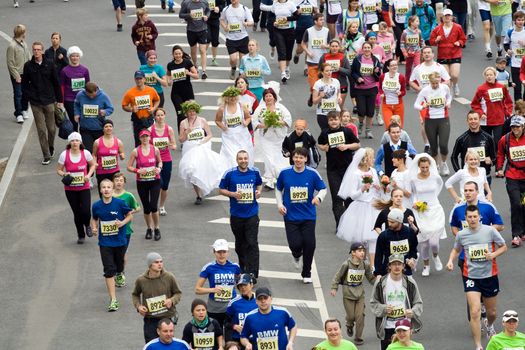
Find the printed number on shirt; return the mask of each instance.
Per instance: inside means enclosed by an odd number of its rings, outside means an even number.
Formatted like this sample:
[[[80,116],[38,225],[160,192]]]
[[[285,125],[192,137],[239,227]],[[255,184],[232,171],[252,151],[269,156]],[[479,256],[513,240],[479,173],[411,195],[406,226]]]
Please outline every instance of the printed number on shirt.
[[[307,202],[308,198],[308,187],[292,186],[290,188],[290,199],[292,203],[298,203]]]
[[[258,338],[257,341],[257,346],[259,350],[278,350],[278,338],[279,337],[276,336],[272,337],[266,337]]]
[[[295,142],[294,149],[298,148],[303,147],[303,142]]]
[[[488,248],[488,244],[477,244],[479,245],[475,245],[469,246],[468,251],[469,257],[471,261],[478,261],[478,262],[487,260],[485,254],[489,252]]]
[[[317,39],[312,39],[312,48],[317,49],[321,48],[321,44],[322,46],[324,43],[324,39],[320,38],[315,38]]]
[[[138,109],[140,110],[149,108],[151,103],[151,100],[149,95],[143,95],[141,96],[136,96],[135,98],[135,102],[137,106]]]
[[[157,82],[153,74],[149,73],[150,74],[145,74],[145,84],[148,85],[155,85]]]
[[[71,81],[71,87],[72,91],[79,91],[85,88],[85,78],[72,78]]]
[[[250,70],[246,70],[246,76],[249,78],[257,78],[261,76],[261,71],[256,69],[248,69]]]
[[[408,7],[399,7],[401,8],[396,8],[395,10],[396,14],[400,15],[402,16],[407,14],[408,12]]]
[[[313,12],[313,6],[311,5],[300,5],[301,13],[303,15],[311,15]]]
[[[373,73],[373,69],[374,69],[373,65],[369,64],[361,64],[360,71],[361,75],[372,75]]]
[[[362,283],[363,282],[364,270],[348,269],[347,276],[347,283],[350,285],[358,285]]]
[[[103,169],[107,170],[116,168],[117,164],[117,157],[115,156],[102,156],[101,159],[101,164]]]
[[[367,13],[371,13],[376,12],[377,9],[375,5],[368,5],[364,6],[364,12]]]
[[[509,151],[511,160],[514,161],[524,161],[525,159],[525,146],[517,146],[513,147],[510,147]]]
[[[420,40],[419,35],[407,35],[406,38],[406,42],[410,45],[415,45],[419,44]]]
[[[384,52],[387,54],[391,52],[391,43],[387,42],[384,42],[380,44],[383,48]]]
[[[241,32],[241,24],[239,23],[230,23],[228,27],[228,32],[230,33],[234,33]]]
[[[100,224],[101,228],[101,232],[103,236],[108,236],[117,235],[119,230],[119,229],[115,219],[111,221],[101,221]]]
[[[195,348],[213,348],[215,344],[214,343],[214,333],[212,332],[208,332],[204,333],[194,333],[193,336],[193,344]]]
[[[522,58],[525,54],[525,48],[516,48],[515,47],[514,52],[515,57],[520,58]]]
[[[328,135],[328,142],[329,146],[334,147],[341,144],[345,144],[345,137],[344,132],[341,131],[339,132],[332,133]]]
[[[241,122],[241,117],[236,115],[237,116],[227,116],[226,118],[226,122],[229,128],[230,127],[235,127],[241,125],[242,121]]]
[[[154,179],[156,175],[155,171],[155,167],[146,167],[148,168],[143,168],[147,171],[144,173],[139,175],[140,179],[143,180],[152,180]]]
[[[218,301],[227,301],[231,299],[232,299],[233,291],[233,286],[223,285],[222,284],[222,289],[218,292],[214,293],[214,299]]]
[[[338,71],[340,67],[340,61],[338,60],[326,60],[325,63],[326,63],[332,67],[332,71]]]
[[[149,298],[146,299],[146,303],[148,310],[151,315],[156,315],[162,313],[167,310],[165,303],[166,299],[166,295],[162,295],[158,296]]]
[[[397,319],[404,318],[405,316],[405,310],[403,306],[395,306],[389,314],[390,315],[388,315],[390,319]]]
[[[288,21],[286,17],[278,17],[275,22],[278,28],[279,27],[288,27]]]
[[[321,102],[321,110],[324,112],[336,111],[336,101],[334,100],[326,99],[322,99]]]
[[[169,138],[167,137],[162,137],[158,138],[154,138],[153,141],[153,145],[159,149],[164,149],[168,147],[169,145]]]
[[[173,81],[177,81],[186,79],[186,72],[185,68],[181,68],[179,69],[171,70],[171,76]]]
[[[485,159],[486,158],[485,151],[485,147],[482,146],[478,147],[470,147],[466,150],[470,152],[471,151],[476,152],[480,158],[481,161]]]
[[[215,0],[210,0],[212,1],[208,1],[208,2],[209,7],[212,11],[216,6]]]
[[[203,139],[205,137],[204,132],[205,131],[201,128],[196,128],[198,129],[194,129],[187,134],[187,137],[189,141],[194,141]]]
[[[490,101],[493,102],[497,102],[502,100],[504,96],[502,88],[491,88],[493,89],[488,89],[488,93]]]
[[[97,117],[99,114],[99,106],[97,105],[84,104],[82,107],[82,112],[84,117],[90,118]]]
[[[254,194],[253,189],[240,189],[239,191],[241,195],[241,197],[242,198],[238,199],[238,202],[243,203],[252,203],[254,199]]]
[[[203,10],[201,9],[195,9],[190,11],[191,18],[195,20],[199,20],[202,19],[203,15]]]
[[[395,241],[391,241],[390,244],[390,254],[405,254],[409,252],[409,246],[408,239],[403,239],[405,240]]]
[[[85,182],[84,177],[84,173],[82,172],[74,172],[69,174],[72,178],[72,181],[70,185],[71,186],[83,186]]]
[[[440,108],[444,106],[445,104],[445,98],[440,96],[441,97],[431,97],[429,103],[430,107],[435,108]]]

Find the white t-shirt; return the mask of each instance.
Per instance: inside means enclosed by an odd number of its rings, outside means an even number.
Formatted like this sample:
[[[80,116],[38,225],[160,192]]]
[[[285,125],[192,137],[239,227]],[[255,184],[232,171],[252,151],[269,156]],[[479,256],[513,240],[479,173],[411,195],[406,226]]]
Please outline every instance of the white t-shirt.
[[[406,17],[409,12],[411,8],[412,4],[409,0],[390,0],[389,3],[390,6],[394,7],[395,11],[395,22],[404,24],[406,21]]]
[[[324,92],[325,96],[317,106],[316,113],[319,115],[327,115],[331,111],[340,111],[337,99],[340,88],[340,84],[338,79],[330,78],[331,82],[327,84],[321,79],[317,80],[314,85],[313,89],[319,92]]]
[[[510,44],[510,50],[512,50],[511,63],[511,67],[520,68],[522,59],[525,55],[525,46],[520,45],[518,42],[520,41],[525,42],[525,28],[518,32],[515,28],[509,35],[509,29],[506,33],[504,40],[504,44]]]
[[[237,7],[233,7],[231,4],[225,7],[221,14],[220,19],[226,22],[228,27],[228,31],[226,33],[226,38],[230,40],[239,40],[243,39],[248,36],[244,22],[253,22],[253,18],[251,13],[244,5],[241,4]]]
[[[387,278],[385,292],[385,301],[386,305],[391,305],[394,309],[391,314],[386,316],[386,321],[385,328],[393,329],[397,321],[406,317],[405,314],[407,296],[407,292],[402,283],[402,279],[398,281],[394,281],[388,274]]]
[[[365,25],[378,23],[379,19],[377,15],[377,6],[381,6],[381,2],[376,0],[359,0],[363,13],[363,21]]]
[[[446,117],[445,112],[445,107],[449,105],[452,101],[452,97],[448,86],[440,83],[438,88],[434,89],[429,85],[425,87],[420,91],[414,104],[414,108],[418,110],[422,110],[422,102],[425,101],[429,108],[429,119],[440,119]]]
[[[385,99],[386,104],[397,105],[399,102],[399,98],[398,93],[401,89],[401,85],[399,79],[399,73],[397,72],[394,77],[390,77],[390,73],[385,73],[384,78],[382,84],[382,88],[384,93]]]
[[[71,162],[76,163],[80,162],[81,156],[80,154],[76,155],[75,155],[70,152],[70,156]],[[63,151],[60,155],[58,161],[59,164],[64,165],[66,157],[66,151]],[[83,150],[86,159],[88,162],[94,159],[90,152],[86,149]]]
[[[440,64],[436,62],[432,62],[432,64],[428,66],[424,63],[422,63],[415,67],[410,76],[410,81],[416,81],[420,87],[424,87],[429,85],[429,81],[428,77],[430,73],[437,72],[440,74],[442,81],[450,81],[450,76],[444,67]]]

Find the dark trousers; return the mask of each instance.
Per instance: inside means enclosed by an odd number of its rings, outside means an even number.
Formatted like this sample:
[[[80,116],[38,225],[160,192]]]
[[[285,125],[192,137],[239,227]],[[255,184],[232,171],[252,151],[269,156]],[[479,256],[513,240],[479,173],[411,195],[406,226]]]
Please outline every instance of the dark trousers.
[[[521,203],[521,194],[525,192],[525,180],[518,180],[507,178],[506,181],[506,187],[510,203],[511,221],[511,229],[513,238],[522,236],[524,232],[525,220],[525,207]]]
[[[149,317],[145,317],[144,320],[143,328],[145,344],[152,340],[159,337],[157,330],[158,323],[161,319]]]
[[[503,125],[489,126],[483,125],[482,124],[481,129],[486,132],[493,136],[495,149],[495,153],[497,154],[497,147],[498,143],[502,136],[503,129]]]
[[[378,91],[377,87],[366,89],[355,89],[355,96],[357,104],[358,113],[359,117],[373,117],[375,113],[375,102]]]
[[[401,40],[401,36],[405,28],[405,27],[404,23],[397,23],[394,21],[393,31],[395,36],[396,41],[396,45],[395,52],[396,55],[400,61],[405,61],[405,58],[401,50],[400,44]]]
[[[467,12],[454,12],[454,16],[455,16],[457,21],[456,23],[460,25],[465,33],[467,33],[466,22],[467,16]]]
[[[292,58],[293,49],[295,45],[295,29],[290,28],[288,29],[274,29],[273,33],[276,45],[277,51],[278,61],[290,61]]]
[[[390,346],[392,338],[392,337],[395,333],[395,331],[394,329],[386,328],[385,331],[385,335],[384,340],[381,340],[381,350],[386,350],[389,344]]]
[[[259,252],[258,241],[259,219],[258,214],[247,218],[231,216],[230,219],[230,224],[235,240],[235,250],[237,254],[240,267],[243,273],[251,273],[258,279],[259,267]]]
[[[140,143],[139,132],[144,129],[148,128],[153,124],[154,120],[153,116],[146,118],[139,119],[134,113],[132,113],[131,118],[133,129],[134,138],[135,146],[137,148]]]
[[[91,153],[93,152],[93,147],[94,141],[103,136],[103,130],[89,130],[80,128],[80,133],[82,137],[82,142],[85,148]]]
[[[82,238],[85,237],[85,228],[90,224],[91,214],[91,194],[89,188],[84,190],[78,191],[65,190],[65,194],[70,206],[74,216],[74,221],[77,232],[78,238]]]
[[[180,123],[186,118],[182,111],[181,103],[195,98],[193,91],[190,87],[190,89],[186,89],[186,91],[177,89],[176,93],[173,88],[171,95],[171,99],[177,114],[177,129],[180,134]]]
[[[346,209],[347,203],[341,198],[337,195],[339,191],[340,186],[345,173],[346,169],[342,170],[327,170],[327,174],[329,187],[332,200],[332,209],[336,223],[336,226],[338,226],[340,218]]]
[[[79,130],[79,126],[77,122],[75,121],[74,116],[74,101],[64,101],[64,107],[66,111],[70,121],[72,122],[74,131],[78,131]],[[83,143],[85,144],[83,138]]]
[[[260,20],[260,27],[262,28],[266,28],[267,13],[266,11],[262,11],[260,10],[260,6],[261,0],[252,0],[252,4],[253,12],[252,16],[255,24],[259,23],[259,18]]]
[[[268,15],[267,13],[266,29],[267,27],[269,38],[269,46],[272,47],[276,47],[274,32],[275,30],[274,24],[275,20],[276,19],[274,14],[273,13],[269,13]]]
[[[520,67],[511,67],[511,70],[512,82],[515,83],[514,92],[514,101],[518,101],[520,99],[525,99],[525,93],[524,91],[522,95],[522,85],[520,77]]]
[[[137,181],[136,184],[138,193],[142,203],[143,209],[144,214],[156,213],[158,210],[158,204],[160,193],[161,186],[160,185],[160,179],[152,181]]]
[[[28,99],[24,97],[22,91],[22,85],[21,83],[17,83],[15,79],[14,78],[10,76],[12,86],[13,90],[13,99],[15,112],[14,110],[14,116],[16,117],[23,114],[22,113],[23,111],[27,111],[29,107]]]
[[[316,220],[306,220],[304,221],[285,221],[285,228],[288,244],[294,258],[298,258],[303,257],[303,267],[301,275],[303,277],[311,277],[311,267],[316,246],[315,230]]]

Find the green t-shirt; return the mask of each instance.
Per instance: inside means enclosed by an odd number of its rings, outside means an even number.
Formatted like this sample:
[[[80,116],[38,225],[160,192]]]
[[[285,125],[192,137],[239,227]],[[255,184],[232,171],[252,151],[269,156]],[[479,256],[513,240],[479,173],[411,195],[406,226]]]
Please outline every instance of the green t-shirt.
[[[387,348],[387,350],[398,350],[402,349],[409,350],[424,350],[424,349],[423,345],[414,341],[411,341],[411,345],[409,346],[403,346],[401,343],[397,342],[390,344]]]
[[[324,340],[324,341],[316,345],[315,350],[358,350],[356,346],[351,342],[345,339],[342,339],[340,345],[336,347],[330,344],[328,340]]]
[[[498,4],[490,4],[490,12],[492,16],[501,16],[508,15],[512,14],[512,9],[511,5],[513,0],[498,0]]]
[[[503,332],[502,332],[494,336],[493,336],[487,345],[486,350],[525,350],[525,334],[517,331],[515,336],[511,337],[507,335]]]
[[[115,195],[114,197],[118,198],[124,201],[128,207],[129,207],[134,210],[138,209],[140,206],[139,204],[132,193],[125,191],[123,193],[119,195]],[[130,221],[126,226],[126,235],[130,236],[133,232],[132,226],[132,222]]]

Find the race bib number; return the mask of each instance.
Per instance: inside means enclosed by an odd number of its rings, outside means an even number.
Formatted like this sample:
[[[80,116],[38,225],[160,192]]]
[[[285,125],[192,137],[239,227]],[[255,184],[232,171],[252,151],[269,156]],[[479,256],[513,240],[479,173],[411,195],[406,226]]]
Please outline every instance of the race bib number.
[[[353,60],[356,56],[356,53],[348,53],[347,55],[347,59],[348,59],[351,64]]]
[[[212,1],[208,1],[208,2],[209,7],[212,11],[216,6],[215,0],[210,0]]]
[[[338,71],[340,67],[340,61],[338,60],[326,60],[326,63],[332,67],[332,71]]]
[[[388,318],[392,320],[395,320],[400,319],[405,317],[405,310],[403,306],[395,306],[392,311],[388,314]]]
[[[320,38],[314,38],[316,39],[312,39],[312,48],[317,49],[321,48],[321,46],[325,44],[324,39]]]
[[[405,240],[395,241],[391,241],[390,244],[390,254],[405,254],[409,252],[409,244],[408,239],[403,239]]]
[[[407,34],[406,39],[407,44],[412,45],[418,45],[420,41],[420,39],[419,35],[408,35]]]
[[[138,109],[141,110],[150,108],[151,102],[150,96],[148,95],[144,95],[142,96],[136,96],[135,98],[135,102],[137,106]]]
[[[475,262],[487,261],[485,254],[489,252],[488,248],[488,244],[479,244],[475,245],[469,246],[468,251],[468,256],[469,254],[470,261]]]
[[[373,69],[374,69],[373,65],[367,64],[361,64],[360,71],[361,75],[369,76],[373,74]]]
[[[70,185],[68,186],[82,186],[85,184],[84,173],[82,172],[73,172],[69,174],[72,178],[72,181]]]
[[[440,108],[444,106],[445,104],[445,98],[440,96],[438,97],[431,97],[429,103],[430,107],[435,108]]]
[[[384,52],[387,54],[391,52],[391,43],[387,42],[384,42],[380,44],[383,48]]]
[[[294,148],[296,149],[297,148],[303,147],[303,142],[295,142]]]
[[[147,170],[145,172],[145,173],[139,175],[140,180],[145,181],[149,181],[154,180],[156,176],[155,167],[148,167],[143,169]]]
[[[179,69],[171,70],[171,76],[173,81],[178,81],[187,79],[186,78],[186,72],[185,68],[181,68]]]
[[[195,129],[188,133],[187,137],[189,141],[195,141],[203,139],[205,137],[204,132],[205,131],[201,128],[197,128],[199,129]]]
[[[486,158],[485,151],[485,147],[479,146],[481,147],[470,147],[466,150],[468,151],[472,151],[478,154],[479,157],[481,162]]]
[[[375,5],[365,5],[364,8],[364,12],[367,13],[371,13],[376,12],[377,8]]]
[[[236,33],[241,32],[241,24],[239,23],[230,23],[228,27],[228,32],[231,33]]]
[[[242,121],[240,116],[227,116],[226,118],[226,122],[228,127],[236,127],[240,125],[241,125]]]
[[[85,88],[85,78],[72,78],[71,81],[71,87],[72,91],[79,91]]]
[[[339,132],[332,133],[328,135],[328,143],[330,147],[335,147],[341,144],[345,144],[345,137],[344,132],[341,131]]]
[[[311,15],[313,12],[313,6],[311,5],[300,5],[301,13],[303,15]]]
[[[154,138],[153,141],[153,145],[159,149],[166,149],[169,145],[169,138],[167,137],[160,137],[158,138]]]
[[[246,71],[246,76],[249,78],[259,78],[261,75],[261,71],[259,70],[254,69],[250,69]]]
[[[113,169],[117,167],[117,157],[115,156],[103,156],[101,159],[101,161],[102,169],[107,170]]]
[[[308,198],[308,189],[309,188],[305,187],[292,186],[290,189],[290,199],[292,203],[302,203],[307,202]]]
[[[321,102],[321,110],[324,112],[336,111],[336,106],[337,105],[335,100],[326,99],[322,99]]]
[[[119,231],[119,229],[117,224],[115,220],[111,220],[113,221],[101,221],[100,224],[101,234],[104,236],[108,236],[117,235]]]
[[[195,348],[213,348],[215,344],[214,343],[214,333],[212,332],[208,332],[204,333],[194,333],[193,336],[193,344]]]
[[[277,26],[278,27],[283,28],[288,27],[288,21],[286,17],[278,17],[275,22]]]
[[[421,73],[420,76],[420,83],[423,85],[428,85],[429,83],[429,77],[430,73]]]
[[[82,104],[82,112],[84,117],[90,118],[97,117],[99,114],[99,106],[97,105],[84,104],[83,106]]]
[[[203,16],[203,10],[201,9],[195,9],[190,11],[191,18],[194,20],[201,20]]]
[[[385,79],[383,82],[383,90],[396,91],[397,91],[400,89],[400,85],[398,81],[394,80],[390,80]]]
[[[504,95],[503,94],[503,89],[501,88],[491,88],[493,89],[488,89],[488,93],[490,101],[493,102],[497,102],[503,100]]]
[[[145,74],[145,84],[148,85],[153,86],[151,85],[156,85],[157,82],[153,74],[149,73],[150,74]]]
[[[272,337],[268,337],[258,338],[257,341],[257,346],[259,350],[278,350],[278,338],[279,337],[276,336]]]
[[[466,221],[461,221],[462,227],[462,229],[465,229],[469,227],[468,222]]]
[[[521,161],[525,160],[525,146],[517,146],[513,147],[510,147],[509,151],[511,160],[514,161]]]
[[[525,56],[525,48],[515,48],[514,53],[516,57],[521,58],[524,56]]]
[[[362,284],[364,275],[364,270],[348,269],[347,276],[347,284],[348,284],[352,286],[356,286]]]
[[[240,189],[239,191],[241,195],[241,198],[239,199],[238,200],[239,203],[244,204],[248,204],[253,203],[254,199],[254,194],[253,189]]]
[[[403,16],[407,14],[408,12],[408,7],[400,7],[395,9],[396,13],[397,14]]]
[[[166,295],[161,295],[156,297],[148,298],[146,300],[146,305],[148,309],[148,311],[151,315],[155,315],[160,314],[168,310],[167,309],[166,305],[165,307]]]
[[[232,299],[233,293],[233,286],[225,285],[221,285],[222,289],[221,291],[214,293],[214,299],[217,301],[228,301]]]

